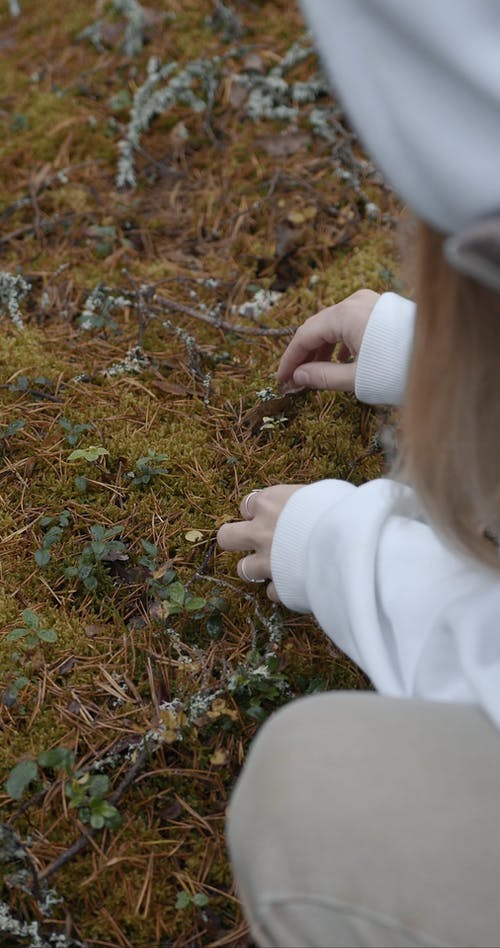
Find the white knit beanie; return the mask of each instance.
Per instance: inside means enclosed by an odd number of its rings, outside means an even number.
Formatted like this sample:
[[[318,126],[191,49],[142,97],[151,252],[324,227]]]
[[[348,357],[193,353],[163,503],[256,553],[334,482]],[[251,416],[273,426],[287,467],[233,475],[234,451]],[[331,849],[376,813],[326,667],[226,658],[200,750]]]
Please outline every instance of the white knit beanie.
[[[447,234],[466,232],[484,218],[500,214],[500,0],[300,0],[331,82],[366,148],[393,187],[417,215]]]

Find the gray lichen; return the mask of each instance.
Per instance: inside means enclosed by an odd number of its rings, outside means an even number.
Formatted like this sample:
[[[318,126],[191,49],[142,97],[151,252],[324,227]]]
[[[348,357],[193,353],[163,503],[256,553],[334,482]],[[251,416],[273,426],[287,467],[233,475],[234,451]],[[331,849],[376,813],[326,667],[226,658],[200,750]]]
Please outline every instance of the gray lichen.
[[[113,0],[113,5],[116,11],[123,14],[126,17],[127,23],[124,40],[122,46],[124,52],[127,56],[132,57],[141,51],[144,45],[145,40],[146,14],[140,3],[135,0]]]
[[[146,80],[136,91],[131,109],[130,119],[126,135],[119,143],[120,158],[118,164],[117,188],[132,187],[136,184],[134,161],[134,153],[139,144],[142,133],[148,129],[153,118],[157,115],[166,113],[177,104],[182,104],[199,113],[206,109],[206,101],[193,91],[195,81],[200,80],[202,86],[213,88],[214,83],[219,84],[220,57],[215,57],[210,60],[194,60],[174,75],[179,66],[175,61],[162,66],[156,57],[151,57],[148,63]],[[162,88],[158,86],[168,80]]]
[[[32,286],[19,274],[15,276],[7,271],[0,271],[0,313],[3,311],[7,312],[15,326],[20,331],[24,329],[21,312],[20,304],[28,294]]]

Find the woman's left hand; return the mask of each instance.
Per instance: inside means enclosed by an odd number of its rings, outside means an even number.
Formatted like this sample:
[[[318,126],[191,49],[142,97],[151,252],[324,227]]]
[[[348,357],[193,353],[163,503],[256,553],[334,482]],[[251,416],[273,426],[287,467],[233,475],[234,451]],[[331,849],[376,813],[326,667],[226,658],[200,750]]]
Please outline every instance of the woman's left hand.
[[[241,521],[225,523],[217,532],[217,542],[224,551],[253,551],[238,561],[237,570],[239,577],[249,582],[263,582],[271,580],[267,587],[267,595],[274,602],[280,601],[272,579],[270,560],[271,547],[277,521],[283,508],[293,493],[303,485],[277,485],[253,491],[244,497],[240,505]]]

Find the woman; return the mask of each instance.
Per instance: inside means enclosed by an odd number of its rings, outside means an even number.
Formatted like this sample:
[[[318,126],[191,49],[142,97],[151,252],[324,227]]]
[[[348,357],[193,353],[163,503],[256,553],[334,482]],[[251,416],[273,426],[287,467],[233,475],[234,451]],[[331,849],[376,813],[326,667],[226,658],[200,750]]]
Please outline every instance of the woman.
[[[397,477],[376,480],[358,488],[336,479],[305,486],[278,485],[247,494],[240,507],[242,520],[222,526],[217,537],[222,548],[248,553],[238,563],[238,575],[250,582],[269,580],[268,595],[294,610],[313,613],[327,634],[367,672],[379,694],[333,693],[298,700],[271,718],[258,735],[231,802],[228,834],[236,877],[255,941],[264,946],[498,945],[500,931],[500,563],[497,539],[500,534],[500,369],[500,4],[495,0],[305,0],[303,4],[331,79],[368,150],[419,219],[417,307],[390,293],[379,297],[367,289],[307,320],[285,351],[277,375],[284,384],[351,389],[366,402],[403,401],[403,443]],[[334,364],[329,360],[336,345],[353,356],[352,364]]]

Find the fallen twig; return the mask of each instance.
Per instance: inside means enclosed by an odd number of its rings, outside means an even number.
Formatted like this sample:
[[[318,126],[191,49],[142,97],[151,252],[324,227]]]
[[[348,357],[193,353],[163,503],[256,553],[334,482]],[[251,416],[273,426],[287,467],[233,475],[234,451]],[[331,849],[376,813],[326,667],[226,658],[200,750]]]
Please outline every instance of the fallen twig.
[[[162,307],[166,307],[170,309],[206,323],[219,329],[240,334],[259,336],[274,336],[293,335],[298,327],[294,326],[281,329],[279,328],[244,326],[240,324],[234,324],[221,319],[210,316],[184,304],[161,296],[154,296],[159,306],[151,305],[150,310],[162,315]]]

